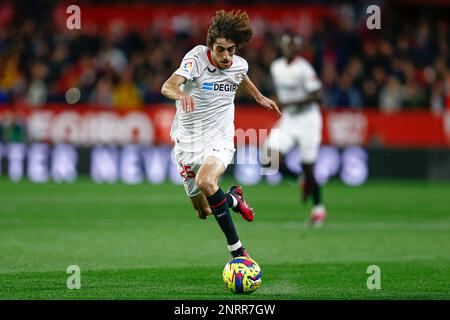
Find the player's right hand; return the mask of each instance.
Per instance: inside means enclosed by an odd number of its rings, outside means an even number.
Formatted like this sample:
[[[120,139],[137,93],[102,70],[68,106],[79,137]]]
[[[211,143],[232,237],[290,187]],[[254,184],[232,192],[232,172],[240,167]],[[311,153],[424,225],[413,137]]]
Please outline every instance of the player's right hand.
[[[179,101],[180,101],[182,109],[186,112],[188,113],[194,111],[195,104],[194,101],[193,97],[189,95],[180,95]]]
[[[272,111],[276,113],[279,117],[282,115],[280,110],[276,103],[272,100],[262,95],[256,100],[258,104],[259,104],[267,109]]]

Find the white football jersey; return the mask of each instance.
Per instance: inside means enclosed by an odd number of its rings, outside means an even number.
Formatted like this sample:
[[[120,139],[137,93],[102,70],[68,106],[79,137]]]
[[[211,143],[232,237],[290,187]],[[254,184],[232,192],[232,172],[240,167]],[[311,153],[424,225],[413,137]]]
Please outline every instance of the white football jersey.
[[[177,110],[171,131],[171,135],[180,150],[191,152],[201,151],[219,141],[227,146],[234,147],[234,98],[239,85],[248,71],[248,63],[241,57],[234,55],[230,68],[223,70],[217,68],[211,62],[210,51],[208,47],[200,45],[195,47],[185,55],[179,68],[173,73],[187,78],[186,83],[180,88],[185,92],[193,97],[195,104],[194,112],[186,113],[177,99],[176,104]]]
[[[320,89],[322,85],[310,63],[302,57],[296,57],[292,62],[288,64],[287,60],[284,56],[272,62],[270,69],[278,99],[281,103],[286,105],[286,111],[294,110],[295,106],[289,104],[290,102],[302,100],[310,93]],[[319,108],[319,105],[315,102],[311,103],[313,108]]]

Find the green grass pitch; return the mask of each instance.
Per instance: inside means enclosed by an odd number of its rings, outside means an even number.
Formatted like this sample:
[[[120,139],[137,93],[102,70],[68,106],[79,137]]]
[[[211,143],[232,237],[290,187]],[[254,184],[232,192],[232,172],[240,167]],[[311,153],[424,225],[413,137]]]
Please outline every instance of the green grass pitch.
[[[233,213],[235,224],[241,239],[263,271],[262,286],[252,295],[235,295],[227,291],[222,282],[222,270],[229,258],[224,237],[214,219],[200,220],[196,217],[182,187],[166,183],[159,185],[96,185],[84,178],[72,185],[51,183],[47,184],[33,184],[25,181],[15,184],[2,177],[0,181],[0,299],[9,299],[450,299],[450,184],[414,181],[373,180],[360,187],[348,187],[335,180],[324,186],[324,195],[330,218],[321,229],[309,229],[302,224],[309,215],[309,206],[300,206],[297,188],[286,182],[274,187],[264,184],[245,187],[245,195],[256,211],[255,222],[249,223]],[[69,290],[66,286],[68,265],[78,265],[81,270],[81,290]],[[368,265],[378,265],[381,271],[381,290],[367,289]],[[225,190],[234,181],[227,179],[220,183]]]

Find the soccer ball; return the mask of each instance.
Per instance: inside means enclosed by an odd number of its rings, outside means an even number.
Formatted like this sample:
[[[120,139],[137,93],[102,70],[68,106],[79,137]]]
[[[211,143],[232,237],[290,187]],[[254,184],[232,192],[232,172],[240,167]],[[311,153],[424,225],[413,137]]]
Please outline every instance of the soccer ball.
[[[225,286],[229,289],[234,293],[243,294],[248,294],[253,292],[258,289],[261,284],[261,280],[262,274],[261,270],[258,264],[253,260],[247,257],[236,257],[228,262],[225,266],[223,272],[223,279]]]

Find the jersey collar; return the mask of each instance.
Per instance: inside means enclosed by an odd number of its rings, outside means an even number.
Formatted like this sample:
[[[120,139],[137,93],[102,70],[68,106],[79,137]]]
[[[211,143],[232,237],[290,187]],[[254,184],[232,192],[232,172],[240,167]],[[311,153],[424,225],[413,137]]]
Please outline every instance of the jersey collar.
[[[217,67],[213,60],[212,59],[211,55],[211,51],[212,50],[208,49],[207,54],[208,59],[211,65],[214,65],[212,66]]]
[[[300,55],[296,55],[293,60],[289,62],[287,58],[285,56],[285,61],[287,65],[290,65],[296,62],[301,59],[301,56]]]

